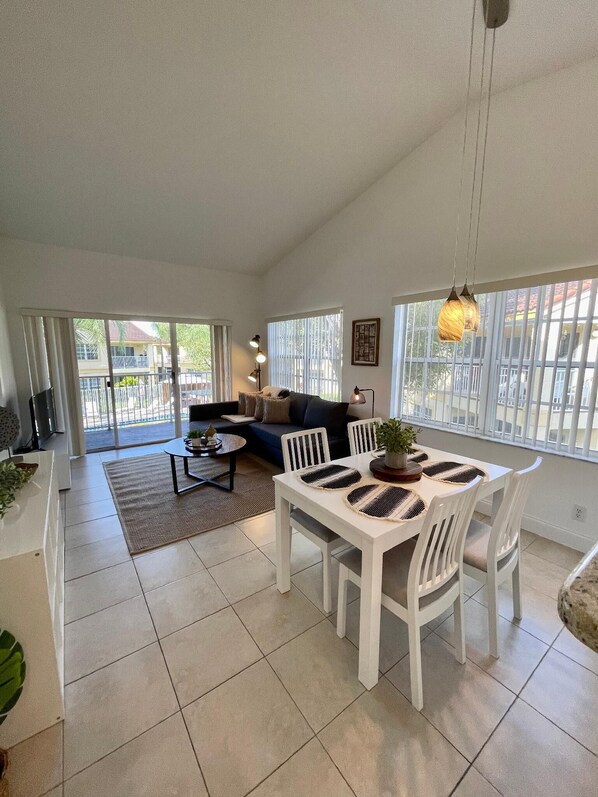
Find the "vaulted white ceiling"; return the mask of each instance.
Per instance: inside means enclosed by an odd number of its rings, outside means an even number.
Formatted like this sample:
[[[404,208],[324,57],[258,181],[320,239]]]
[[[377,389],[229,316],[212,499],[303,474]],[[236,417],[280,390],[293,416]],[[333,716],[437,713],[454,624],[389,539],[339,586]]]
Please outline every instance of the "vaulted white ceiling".
[[[438,128],[462,106],[465,90],[471,0],[173,0],[147,3],[136,0],[3,0],[0,6],[0,235],[103,252],[240,272],[263,273]],[[495,85],[500,90],[598,55],[598,3],[594,0],[511,0],[511,18],[497,33]]]

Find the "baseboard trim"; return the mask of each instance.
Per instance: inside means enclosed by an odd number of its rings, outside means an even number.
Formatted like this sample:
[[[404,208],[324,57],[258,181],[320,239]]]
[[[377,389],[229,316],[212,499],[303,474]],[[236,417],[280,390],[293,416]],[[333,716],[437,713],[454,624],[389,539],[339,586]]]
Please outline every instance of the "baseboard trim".
[[[537,535],[572,548],[585,554],[596,544],[597,540],[572,531],[563,527],[548,523],[534,516],[528,514],[524,514],[522,520],[522,528]],[[478,510],[490,515],[492,508],[492,502],[487,500],[481,500],[477,506]]]

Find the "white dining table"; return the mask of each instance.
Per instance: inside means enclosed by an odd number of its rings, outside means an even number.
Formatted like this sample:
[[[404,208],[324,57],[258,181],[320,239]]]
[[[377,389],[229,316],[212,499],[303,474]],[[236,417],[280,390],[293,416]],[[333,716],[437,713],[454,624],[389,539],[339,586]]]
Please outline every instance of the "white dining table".
[[[382,570],[384,552],[417,535],[422,527],[425,513],[413,520],[400,522],[369,518],[356,512],[347,505],[345,498],[351,488],[342,490],[325,490],[308,486],[299,478],[301,470],[274,475],[275,488],[277,585],[279,592],[284,593],[291,589],[290,566],[291,542],[290,511],[292,507],[300,508],[338,534],[342,538],[362,551],[361,593],[359,639],[359,680],[369,691],[378,683]],[[478,466],[486,473],[478,494],[480,500],[492,496],[492,516],[494,517],[504,494],[512,470],[501,466],[418,445],[418,450],[425,451],[430,461],[451,461]],[[420,481],[401,485],[419,494],[428,505],[435,495],[443,495],[459,489],[458,485],[441,482],[422,475]],[[362,474],[362,485],[365,480],[383,484],[373,478],[369,464],[375,454],[371,452],[335,460],[339,464],[355,468]]]

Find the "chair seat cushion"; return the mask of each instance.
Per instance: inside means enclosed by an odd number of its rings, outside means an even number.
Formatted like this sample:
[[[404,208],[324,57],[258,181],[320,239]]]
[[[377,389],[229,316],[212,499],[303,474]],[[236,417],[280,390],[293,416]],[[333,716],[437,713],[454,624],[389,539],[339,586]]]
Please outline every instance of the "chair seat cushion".
[[[484,572],[487,572],[488,551],[488,547],[491,530],[491,526],[475,519],[471,519],[465,542],[463,562],[468,565]]]
[[[409,569],[416,544],[416,540],[408,540],[384,554],[383,563],[382,586],[382,593],[407,609],[407,589]],[[361,578],[361,550],[353,548],[338,556],[337,560]],[[419,603],[419,608],[423,608],[436,600],[458,582],[458,572],[437,590],[422,597]]]
[[[295,508],[290,512],[291,520],[291,525],[293,525],[292,521],[306,529],[316,536],[327,542],[332,542],[340,537],[326,526],[315,519],[299,508]]]

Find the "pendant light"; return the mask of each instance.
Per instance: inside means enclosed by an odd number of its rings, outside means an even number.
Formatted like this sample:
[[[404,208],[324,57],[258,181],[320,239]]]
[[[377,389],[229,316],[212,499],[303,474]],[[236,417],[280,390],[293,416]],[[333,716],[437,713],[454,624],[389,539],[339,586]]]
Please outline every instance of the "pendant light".
[[[474,0],[472,14],[467,92],[465,108],[458,211],[457,216],[453,270],[453,286],[448,298],[442,306],[438,319],[438,338],[443,341],[462,341],[464,331],[478,332],[480,322],[480,310],[474,292],[482,201],[484,172],[494,60],[495,29],[503,24],[508,17],[509,5],[508,0],[482,0],[484,15],[484,34],[480,83],[480,97],[478,109],[471,196],[469,207],[468,239],[465,262],[465,281],[460,297],[455,293],[461,209],[462,204],[466,149],[468,136],[474,37],[476,8],[478,0]],[[472,249],[472,235],[476,188],[478,180],[478,167],[480,174],[475,239],[473,251],[472,288],[468,288],[468,275]],[[488,29],[492,29],[492,38],[487,95],[484,103],[484,88],[486,69],[486,46]],[[480,160],[480,134],[482,110],[485,104],[485,120]]]

